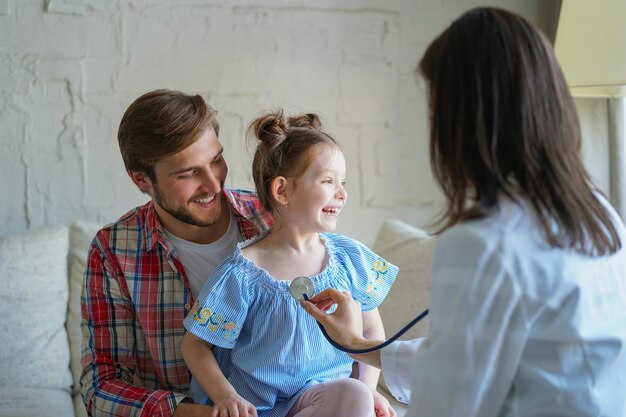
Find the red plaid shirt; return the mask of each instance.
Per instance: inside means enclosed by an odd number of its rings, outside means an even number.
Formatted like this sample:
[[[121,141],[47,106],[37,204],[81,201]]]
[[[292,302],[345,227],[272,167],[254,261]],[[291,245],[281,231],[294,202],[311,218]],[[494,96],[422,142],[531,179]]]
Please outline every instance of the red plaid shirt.
[[[81,389],[87,409],[92,416],[149,416],[170,417],[179,402],[185,398],[189,390],[190,374],[184,362],[180,347],[184,332],[183,321],[194,302],[183,265],[172,254],[170,245],[159,222],[153,204],[149,202],[124,215],[116,222],[100,230],[95,237],[90,247],[81,302],[83,339]],[[249,192],[224,190],[243,236],[247,239],[269,229],[272,223],[271,217],[264,211],[255,195]]]

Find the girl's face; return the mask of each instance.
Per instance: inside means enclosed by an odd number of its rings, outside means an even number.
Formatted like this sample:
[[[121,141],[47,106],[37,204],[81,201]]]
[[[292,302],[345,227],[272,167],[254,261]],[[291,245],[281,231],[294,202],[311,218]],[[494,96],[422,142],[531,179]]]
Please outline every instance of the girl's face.
[[[344,155],[336,146],[326,145],[317,150],[308,168],[298,177],[294,180],[290,180],[291,192],[288,199],[288,204],[284,211],[285,221],[295,225],[300,229],[307,232],[327,232],[335,230],[339,214],[347,199],[347,193],[344,187],[345,183],[346,167]]]

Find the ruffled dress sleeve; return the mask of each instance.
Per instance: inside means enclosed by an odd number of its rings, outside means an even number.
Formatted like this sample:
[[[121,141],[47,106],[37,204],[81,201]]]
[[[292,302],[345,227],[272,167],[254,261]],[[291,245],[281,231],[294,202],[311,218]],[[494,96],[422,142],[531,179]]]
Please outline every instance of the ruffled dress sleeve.
[[[229,258],[217,268],[206,282],[189,314],[184,321],[184,326],[189,332],[211,344],[224,348],[233,348],[247,316],[249,304],[249,295],[246,275],[232,258]]]
[[[330,238],[334,244],[337,260],[344,269],[352,297],[361,303],[363,311],[369,311],[378,307],[386,297],[398,273],[398,267],[379,256],[362,243],[342,235],[330,234],[325,237]]]

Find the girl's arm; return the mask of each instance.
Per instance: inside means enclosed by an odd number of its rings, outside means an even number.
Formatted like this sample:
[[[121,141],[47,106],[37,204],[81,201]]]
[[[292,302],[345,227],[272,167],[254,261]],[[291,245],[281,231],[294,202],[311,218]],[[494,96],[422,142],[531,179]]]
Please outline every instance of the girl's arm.
[[[212,351],[212,345],[188,331],[183,338],[181,349],[184,359],[193,376],[214,403],[213,416],[227,417],[230,416],[256,416],[256,410],[253,405],[238,395],[236,391],[226,378],[220,369],[218,364]]]
[[[363,323],[363,334],[364,338],[372,340],[385,340],[385,334],[383,325],[378,308],[362,313]],[[359,380],[365,383],[375,392],[376,388],[380,374],[380,370],[363,362],[359,362]]]
[[[395,411],[390,405],[387,399],[381,394],[377,392],[377,386],[380,375],[380,369],[367,364],[363,362],[359,362],[359,379],[367,385],[372,391],[374,398],[374,405],[376,412],[376,416],[381,417],[395,417]],[[381,340],[385,338],[384,329],[378,308],[362,313],[363,325],[363,337],[367,339]]]

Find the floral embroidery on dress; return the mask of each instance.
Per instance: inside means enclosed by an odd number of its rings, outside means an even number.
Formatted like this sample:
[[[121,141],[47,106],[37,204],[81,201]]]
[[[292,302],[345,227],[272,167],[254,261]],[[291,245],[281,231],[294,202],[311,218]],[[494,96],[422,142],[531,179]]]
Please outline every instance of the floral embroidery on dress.
[[[190,313],[195,321],[208,328],[209,332],[214,332],[218,331],[222,333],[223,337],[228,340],[234,340],[239,335],[240,329],[238,329],[235,323],[231,321],[227,321],[223,314],[215,312],[208,308],[203,308],[201,309],[199,304],[195,303]]]
[[[198,311],[200,307],[199,303],[195,302],[188,314],[194,317],[194,321],[196,318],[196,314]]]
[[[368,280],[368,284],[366,289],[366,293],[370,299],[375,297],[379,286],[383,281],[384,275],[386,275],[388,270],[389,265],[387,261],[379,257],[376,261],[374,261],[369,273]]]

